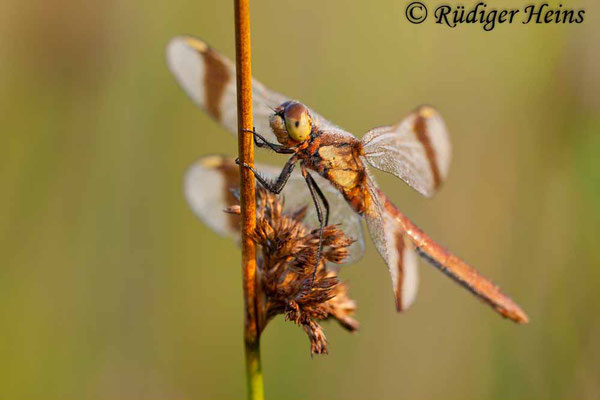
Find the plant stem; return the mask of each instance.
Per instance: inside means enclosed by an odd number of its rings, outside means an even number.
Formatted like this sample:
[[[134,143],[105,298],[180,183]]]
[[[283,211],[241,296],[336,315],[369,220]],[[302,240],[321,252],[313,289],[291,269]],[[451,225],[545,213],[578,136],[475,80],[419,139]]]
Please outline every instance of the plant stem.
[[[249,344],[246,340],[245,346],[246,364],[247,386],[247,398],[253,400],[264,400],[264,391],[263,376],[260,357],[260,343],[258,339],[254,342]]]
[[[241,184],[242,252],[242,261],[244,300],[244,335],[248,396],[250,400],[264,399],[263,378],[260,357],[260,331],[258,322],[256,276],[256,251],[254,242],[250,239],[249,234],[254,230],[256,223],[256,208],[254,176],[249,169],[240,167]],[[238,143],[239,161],[248,165],[254,166],[253,141],[253,135],[244,130],[253,130],[252,101],[250,30],[249,7],[249,0],[234,0],[235,18],[236,60],[238,135]]]

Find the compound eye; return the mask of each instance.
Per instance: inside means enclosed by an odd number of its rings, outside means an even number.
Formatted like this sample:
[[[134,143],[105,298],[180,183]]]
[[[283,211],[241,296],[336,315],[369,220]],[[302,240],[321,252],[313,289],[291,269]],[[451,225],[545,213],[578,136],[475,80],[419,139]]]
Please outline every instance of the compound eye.
[[[294,140],[301,143],[308,139],[312,130],[312,124],[309,112],[307,107],[300,103],[291,102],[284,108],[284,117],[286,129],[290,137]]]

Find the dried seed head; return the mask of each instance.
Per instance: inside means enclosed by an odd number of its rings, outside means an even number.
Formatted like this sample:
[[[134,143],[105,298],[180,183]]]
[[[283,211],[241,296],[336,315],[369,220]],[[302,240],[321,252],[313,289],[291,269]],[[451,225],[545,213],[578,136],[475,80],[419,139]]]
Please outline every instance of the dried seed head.
[[[263,330],[268,321],[279,314],[284,314],[286,320],[292,321],[303,328],[311,341],[311,353],[323,354],[327,353],[327,342],[323,330],[316,320],[336,319],[344,328],[352,332],[358,330],[359,324],[353,317],[357,305],[348,295],[348,289],[338,278],[336,272],[326,270],[326,262],[339,264],[348,256],[348,248],[353,242],[336,226],[324,227],[322,256],[317,268],[313,286],[312,279],[315,266],[319,242],[319,230],[309,230],[302,222],[306,212],[306,206],[290,213],[284,212],[282,199],[257,186],[257,217],[256,228],[250,238],[260,247],[260,256],[258,260],[258,289],[261,300],[259,306],[260,329]],[[239,207],[228,208],[228,212],[239,213]]]

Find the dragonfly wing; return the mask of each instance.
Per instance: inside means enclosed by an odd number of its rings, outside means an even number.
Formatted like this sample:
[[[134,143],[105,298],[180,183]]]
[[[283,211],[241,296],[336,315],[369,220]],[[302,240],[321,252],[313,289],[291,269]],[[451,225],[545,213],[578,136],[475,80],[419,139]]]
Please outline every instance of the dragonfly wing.
[[[168,66],[178,82],[192,100],[218,122],[233,133],[237,133],[237,102],[235,64],[230,60],[211,48],[202,40],[188,36],[180,36],[172,39],[167,47],[166,53]],[[254,78],[252,84],[253,110],[254,124],[257,131],[271,142],[278,142],[269,125],[269,119],[275,108],[289,99],[278,93],[268,89]]]
[[[240,203],[233,192],[240,187],[239,167],[231,159],[216,155],[201,158],[189,167],[184,178],[184,193],[187,201],[193,212],[214,231],[220,235],[238,241],[240,240],[240,215],[223,212],[230,207]]]
[[[166,54],[168,67],[180,85],[191,99],[214,119],[231,132],[237,134],[238,130],[237,121],[237,105],[235,64],[229,59],[210,47],[202,40],[189,36],[180,36],[172,39],[167,47]],[[283,103],[292,99],[267,88],[261,82],[252,78],[253,121],[256,131],[273,143],[277,143],[276,137],[272,131],[269,121],[275,109]],[[342,130],[309,108],[311,114],[322,129],[343,132]]]
[[[369,176],[368,181],[369,194],[367,204],[367,209],[364,215],[370,235],[378,251],[386,263],[390,274],[394,290],[397,310],[402,311],[408,309],[415,300],[418,289],[418,259],[415,247],[403,229],[395,220],[392,214],[387,212],[385,206],[385,199],[375,184],[373,178]]]
[[[438,112],[430,106],[421,106],[397,125],[385,127],[376,128],[368,132],[362,139],[365,157],[370,164],[376,168],[395,175],[422,194],[428,197],[432,196],[447,177],[451,156],[451,147],[445,123]]]
[[[239,168],[231,158],[216,155],[204,157],[194,163],[188,170],[185,177],[184,188],[186,198],[194,213],[213,230],[223,236],[239,241],[240,235],[240,225],[239,216],[222,212],[226,208],[240,203],[232,193],[239,189]],[[364,245],[362,229],[359,215],[354,213],[343,197],[332,185],[322,178],[315,176],[314,177],[329,202],[331,211],[329,224],[340,224],[340,229],[349,237],[356,241],[349,247],[349,256],[344,260],[344,264],[354,262],[361,258],[364,253]],[[299,171],[294,171],[282,192],[285,211],[294,211],[301,207],[307,206],[305,224],[312,229],[318,227],[318,221],[313,203],[304,179]],[[271,179],[276,178],[280,172],[279,168],[258,164],[255,168],[265,177]]]

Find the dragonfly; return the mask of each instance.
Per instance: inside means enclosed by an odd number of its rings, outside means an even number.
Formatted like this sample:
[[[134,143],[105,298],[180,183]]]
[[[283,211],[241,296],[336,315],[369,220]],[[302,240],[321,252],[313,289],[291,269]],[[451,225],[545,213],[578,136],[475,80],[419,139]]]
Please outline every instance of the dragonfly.
[[[419,228],[379,189],[368,166],[393,174],[421,194],[429,198],[436,193],[448,175],[451,156],[451,146],[445,122],[435,108],[426,105],[418,107],[397,124],[371,129],[360,139],[329,121],[303,103],[269,89],[253,77],[252,82],[253,131],[255,146],[290,156],[283,168],[278,170],[267,166],[242,166],[252,169],[258,182],[273,193],[284,193],[286,205],[291,207],[312,200],[315,207],[310,219],[318,221],[320,231],[331,222],[340,224],[345,233],[356,239],[345,262],[351,263],[359,259],[364,251],[363,233],[361,219],[365,220],[370,237],[389,270],[397,311],[405,311],[415,301],[418,284],[418,255],[423,258],[490,306],[502,316],[519,323],[528,323],[528,315],[492,282],[471,266],[441,246]],[[169,41],[166,53],[168,67],[187,95],[211,117],[232,133],[237,133],[236,78],[234,63],[201,40],[191,36],[178,36]],[[239,226],[227,214],[218,212],[234,201],[229,191],[239,184],[239,168],[233,160],[220,156],[213,156],[199,160],[188,170],[185,180],[186,197],[194,212],[203,219],[216,231],[227,236],[239,236]],[[301,171],[294,169],[298,163]]]

